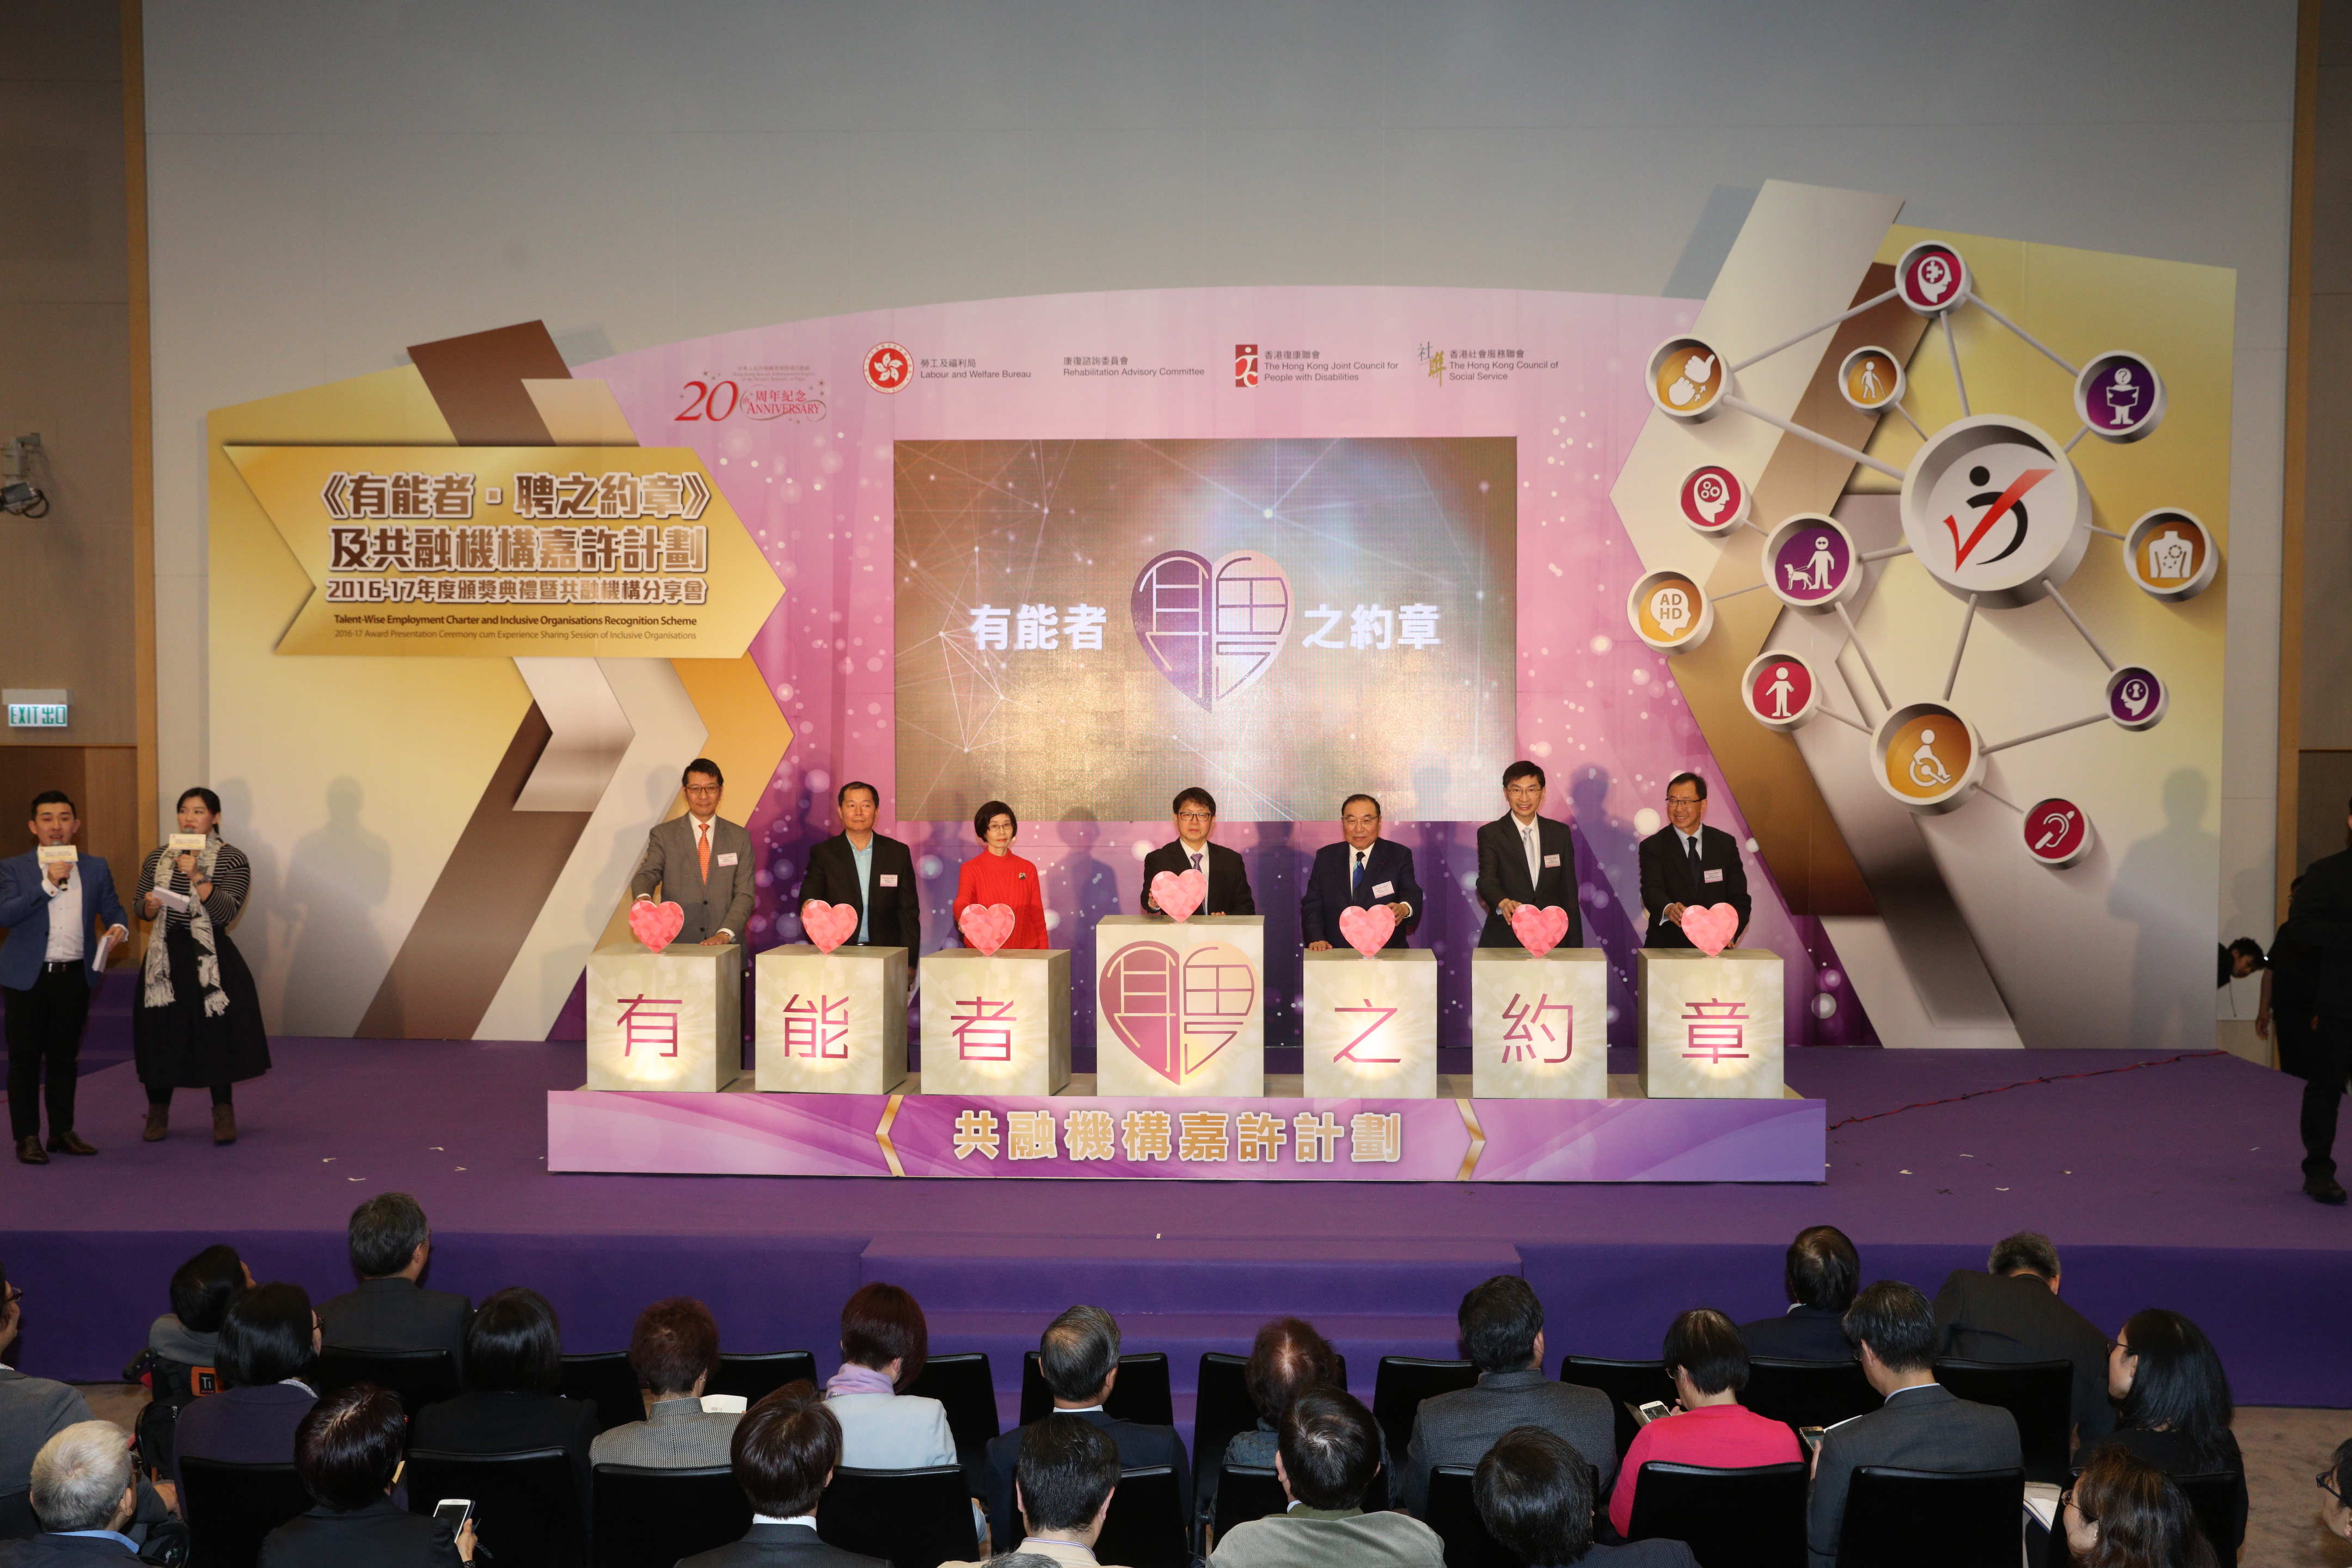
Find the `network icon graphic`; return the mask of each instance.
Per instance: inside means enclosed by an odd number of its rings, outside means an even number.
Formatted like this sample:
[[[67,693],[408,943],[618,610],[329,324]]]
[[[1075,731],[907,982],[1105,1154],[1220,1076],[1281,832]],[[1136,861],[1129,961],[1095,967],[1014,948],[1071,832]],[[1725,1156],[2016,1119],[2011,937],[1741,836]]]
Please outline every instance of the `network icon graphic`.
[[[1867,736],[1869,764],[1878,785],[1905,807],[1926,816],[1956,810],[1985,789],[1982,776],[1991,755],[2093,724],[2145,731],[2163,718],[2170,692],[2156,670],[2115,658],[2062,591],[2099,536],[2118,545],[2129,581],[2153,599],[2181,603],[2210,586],[2221,561],[2217,538],[2200,518],[2178,507],[2151,510],[2120,532],[2097,525],[2088,486],[2070,454],[2086,437],[2126,446],[2153,435],[2165,415],[2165,382],[2147,355],[2112,349],[2076,364],[2026,331],[1979,293],[1963,256],[1950,245],[1925,240],[1897,260],[1892,288],[1762,351],[1739,358],[1704,338],[1678,334],[1655,349],[1645,375],[1654,406],[1668,419],[1693,426],[1727,415],[1759,420],[1897,481],[1901,543],[1866,551],[1832,517],[1801,511],[1773,521],[1749,516],[1750,479],[1715,464],[1685,478],[1677,509],[1696,532],[1724,541],[1743,528],[1762,535],[1760,582],[1712,596],[1686,572],[1654,571],[1636,583],[1626,607],[1636,636],[1669,655],[1699,647],[1714,626],[1715,601],[1762,590],[1801,616],[1836,619],[1878,700],[1875,721],[1829,703],[1815,660],[1787,647],[1768,647],[1746,667],[1742,702],[1759,724],[1786,733],[1824,715]],[[1900,416],[1921,441],[1907,466],[1899,467],[1743,398],[1739,374],[1895,300],[1944,334],[1960,415],[1931,433],[1903,402],[1909,386],[1901,356],[1875,343],[1853,347],[1838,363],[1836,389],[1849,406],[1874,416]],[[2105,668],[2105,702],[2095,711],[1990,742],[1953,699],[1977,616],[2014,612],[2049,599]],[[1940,691],[1934,697],[1895,701],[1864,641],[1851,608],[1871,563],[1907,557],[1966,606]],[[2063,442],[2022,417],[1973,409],[1953,317],[1974,310],[2071,376],[2078,428]],[[2004,801],[2023,818],[2021,843],[2038,864],[2072,865],[2089,843],[2090,823],[2073,801],[2023,807]],[[1738,507],[1704,503],[1736,494]]]

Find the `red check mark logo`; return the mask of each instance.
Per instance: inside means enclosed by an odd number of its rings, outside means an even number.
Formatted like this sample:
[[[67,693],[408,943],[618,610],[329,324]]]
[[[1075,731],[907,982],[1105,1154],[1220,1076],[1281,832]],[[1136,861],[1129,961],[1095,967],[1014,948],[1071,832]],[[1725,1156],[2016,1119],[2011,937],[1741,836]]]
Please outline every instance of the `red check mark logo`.
[[[2052,473],[2053,468],[2027,469],[1990,507],[1965,542],[1961,541],[1955,518],[1949,515],[1943,521],[1955,543],[1955,568],[1964,565],[1974,549],[1994,524],[2006,515],[2021,495]]]

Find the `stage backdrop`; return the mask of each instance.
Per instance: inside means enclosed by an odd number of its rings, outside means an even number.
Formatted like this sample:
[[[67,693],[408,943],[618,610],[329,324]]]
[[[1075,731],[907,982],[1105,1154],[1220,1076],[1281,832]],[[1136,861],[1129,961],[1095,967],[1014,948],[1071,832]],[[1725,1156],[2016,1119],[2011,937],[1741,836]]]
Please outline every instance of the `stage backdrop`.
[[[1908,411],[1931,433],[1962,412],[1942,338],[1906,310],[1804,333],[1878,294],[1906,246],[1895,199],[1768,184],[1708,301],[1484,290],[1310,288],[1174,290],[947,304],[746,330],[564,370],[535,330],[416,345],[415,367],[214,416],[214,754],[260,887],[245,936],[281,1030],[520,1037],[562,1030],[586,951],[606,934],[644,830],[677,805],[675,766],[699,749],[728,764],[727,816],[750,821],[761,858],[752,946],[798,939],[795,894],[810,846],[837,828],[833,792],[853,777],[880,789],[886,827],[914,844],[936,946],[978,801],[1000,795],[1023,816],[1019,851],[1041,866],[1053,942],[1076,949],[1078,1065],[1092,1047],[1094,924],[1139,904],[1143,854],[1168,838],[1173,792],[1207,785],[1265,912],[1268,994],[1295,997],[1300,882],[1349,792],[1378,795],[1429,897],[1417,941],[1440,952],[1443,1041],[1466,1045],[1477,823],[1501,814],[1500,766],[1523,753],[1549,770],[1549,812],[1574,825],[1587,931],[1612,955],[1612,1038],[1630,1044],[1632,957],[1641,926],[1636,852],[1676,771],[1709,779],[1710,819],[1749,848],[1757,912],[1747,941],[1784,954],[1792,1044],[2206,1044],[2223,596],[2153,603],[2102,541],[2065,590],[2095,635],[2165,674],[2170,702],[2158,729],[2076,735],[1994,756],[1979,797],[1942,818],[1850,810],[1860,738],[1831,722],[1790,737],[1759,725],[1738,699],[1743,667],[1789,617],[1769,594],[1725,599],[1707,642],[1670,655],[1636,637],[1627,601],[1645,573],[1681,571],[1709,595],[1756,583],[1757,532],[1706,538],[1676,513],[1692,451],[1738,471],[1759,526],[1819,510],[1869,534],[1878,475],[1777,425],[1813,419],[1864,325],[1912,378]],[[286,640],[317,614],[302,521],[249,486],[253,447],[566,447],[543,466],[588,513],[539,527],[680,528],[611,472],[708,477],[709,543],[748,546],[688,650],[580,640],[572,586],[537,643],[467,605],[523,603],[520,567],[464,571],[362,553],[347,575],[478,583],[429,595],[447,630],[394,654],[349,655]],[[2119,531],[2159,504],[2194,511],[2227,554],[2230,274],[1952,235],[2003,315],[2064,356],[2137,347],[2163,369],[2169,413],[2146,442],[2078,452],[2099,525]],[[1885,558],[1852,599],[1856,633],[1806,646],[1851,713],[1867,653],[1903,691],[1937,695],[1961,605],[1909,560]],[[1990,741],[2074,721],[2100,690],[2082,640],[2048,602],[1975,619]],[[1748,403],[1695,432],[1658,409],[1652,351],[1695,329],[1740,362],[1801,336],[1739,378]],[[2074,429],[1993,327],[1957,322],[1976,405]],[[2098,825],[2095,848],[2063,868],[2034,862],[2012,808],[2064,794]],[[1908,459],[1900,414],[1839,423],[1841,444]],[[484,489],[530,467],[505,449],[463,455]],[[1268,1045],[1296,1047],[1296,1013],[1275,1014]]]

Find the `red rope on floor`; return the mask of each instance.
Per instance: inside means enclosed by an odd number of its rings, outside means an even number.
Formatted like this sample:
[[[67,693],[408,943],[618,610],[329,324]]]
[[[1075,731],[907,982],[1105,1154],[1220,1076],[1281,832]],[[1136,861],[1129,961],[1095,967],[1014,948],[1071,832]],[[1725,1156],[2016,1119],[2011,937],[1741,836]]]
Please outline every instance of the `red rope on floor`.
[[[2119,1073],[2230,1054],[2218,1050],[2184,1053],[2168,1058],[2128,1064],[2121,1067],[2038,1078],[1937,1100],[1897,1107],[1888,1110],[1847,1118],[1832,1124],[1828,1130],[1832,1131],[1848,1125],[1932,1106],[1954,1103],[2019,1088]]]

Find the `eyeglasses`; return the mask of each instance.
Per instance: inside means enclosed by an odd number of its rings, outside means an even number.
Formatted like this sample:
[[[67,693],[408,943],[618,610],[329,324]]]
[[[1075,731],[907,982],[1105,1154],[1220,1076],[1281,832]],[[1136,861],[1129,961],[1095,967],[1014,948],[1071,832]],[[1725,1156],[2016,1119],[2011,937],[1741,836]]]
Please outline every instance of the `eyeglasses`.
[[[2318,1473],[2315,1479],[2318,1487],[2340,1503],[2347,1501],[2335,1469],[2329,1469]]]
[[[0,1310],[24,1300],[25,1292],[22,1289],[11,1287],[5,1297],[0,1299]]]
[[[2125,1342],[2115,1339],[2107,1339],[2105,1342],[2110,1352],[2119,1351],[2128,1356],[2136,1357],[2137,1352]]]
[[[2097,1522],[2095,1517],[2082,1510],[2074,1502],[2076,1488],[2072,1485],[2062,1490],[2059,1497],[2059,1508],[2061,1512],[2070,1507],[2076,1507],[2078,1515],[2085,1524],[2094,1524]]]
[[[1688,805],[1696,805],[1702,804],[1700,797],[1695,796],[1685,796],[1680,797],[1669,795],[1664,798],[1669,806]]]
[[[688,795],[718,795],[723,786],[716,784],[699,786],[690,785],[684,786],[684,793]]]
[[[1177,820],[1191,823],[1205,823],[1213,821],[1213,814],[1201,811],[1186,811],[1177,814]]]

